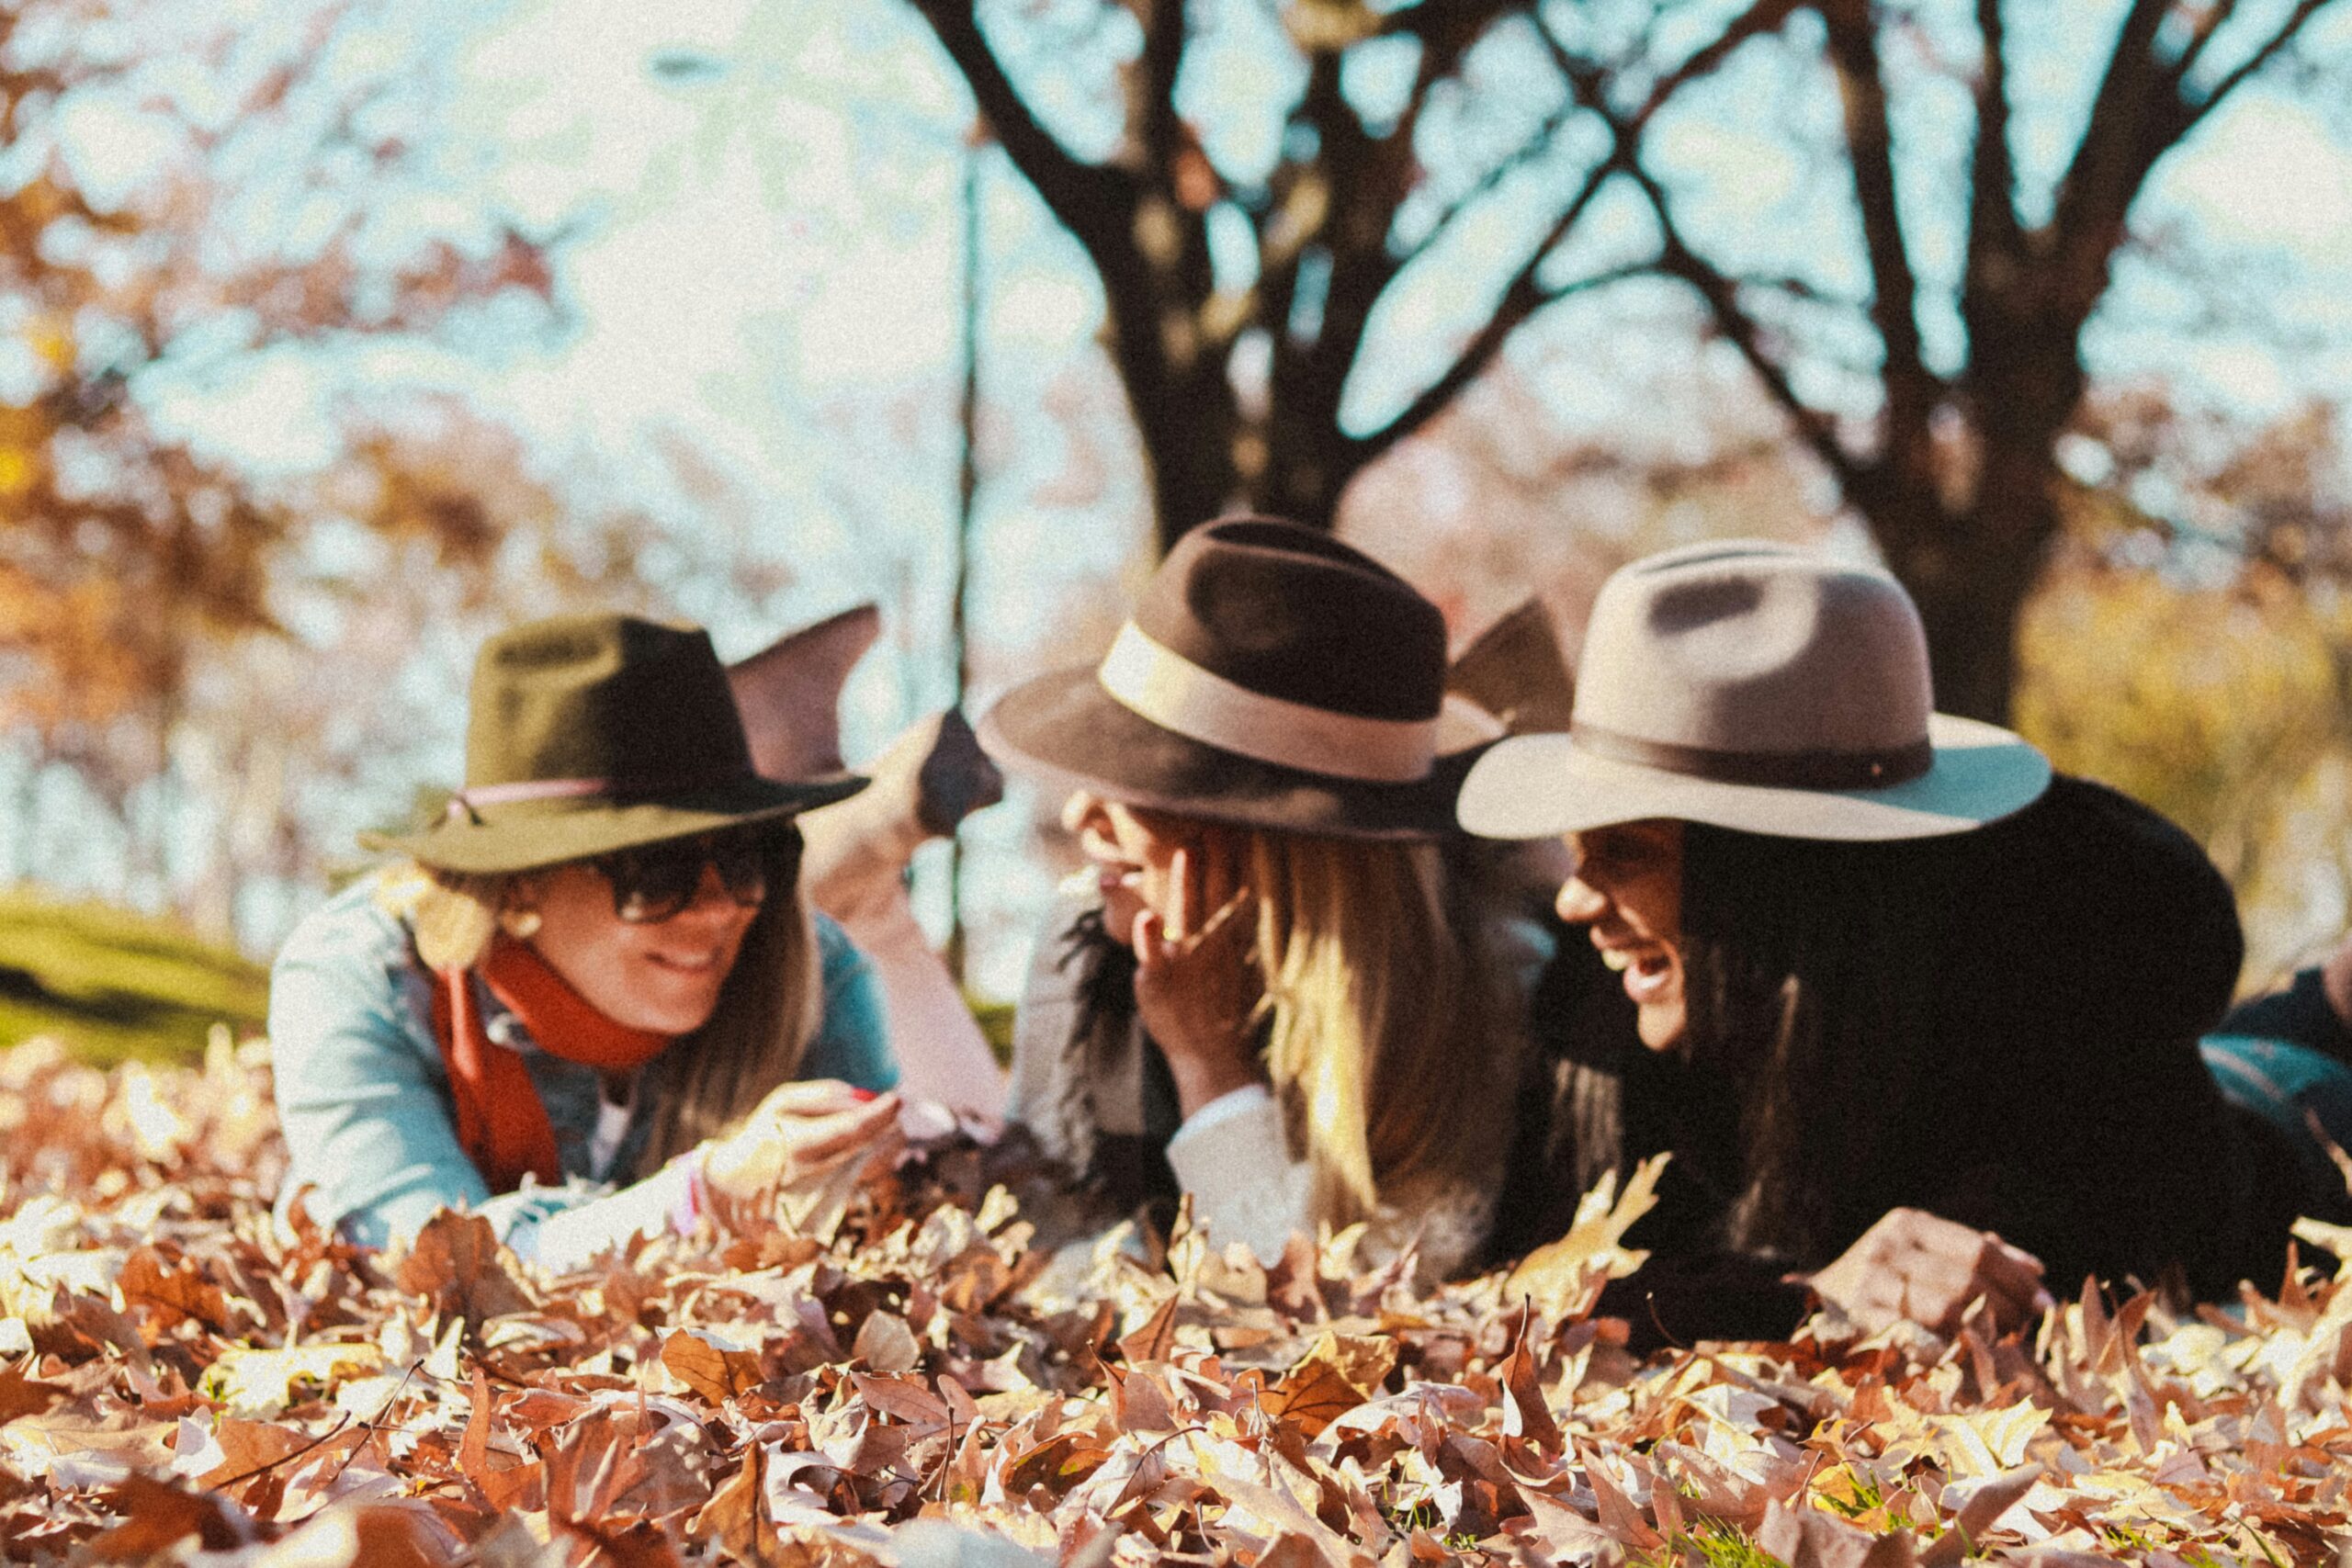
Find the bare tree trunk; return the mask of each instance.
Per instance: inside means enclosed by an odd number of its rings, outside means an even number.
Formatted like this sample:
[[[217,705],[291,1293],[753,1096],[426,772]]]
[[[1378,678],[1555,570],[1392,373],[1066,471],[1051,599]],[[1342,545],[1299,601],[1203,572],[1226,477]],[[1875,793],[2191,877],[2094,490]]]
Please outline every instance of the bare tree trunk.
[[[1149,467],[1157,540],[1162,554],[1190,529],[1225,513],[1250,498],[1237,449],[1258,436],[1245,429],[1221,360],[1200,365],[1182,376],[1161,376],[1157,366],[1140,374],[1129,371],[1122,378]]]
[[[1925,626],[1938,710],[2006,725],[2017,668],[2017,633],[2022,611],[2038,572],[2039,554],[2027,562],[1979,555],[1968,558],[1960,570],[1924,575],[1898,561],[1890,562],[1912,592]]]

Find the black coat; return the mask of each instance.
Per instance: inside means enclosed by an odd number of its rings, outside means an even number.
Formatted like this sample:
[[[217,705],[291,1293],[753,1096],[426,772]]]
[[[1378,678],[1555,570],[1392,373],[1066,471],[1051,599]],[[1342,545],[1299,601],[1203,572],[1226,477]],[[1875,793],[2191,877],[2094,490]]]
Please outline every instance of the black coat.
[[[2244,952],[2231,890],[2194,842],[2159,816],[2101,785],[2062,776],[2033,807],[1953,842],[1960,863],[1927,1060],[1937,1066],[1909,1089],[1879,1098],[1868,1082],[1829,1086],[1860,1116],[1888,1118],[1887,1153],[1868,1172],[1819,1172],[1840,1216],[1827,1257],[1744,1257],[1721,1246],[1726,1209],[1742,1182],[1738,1086],[1640,1046],[1617,977],[1601,968],[1581,930],[1568,932],[1536,999],[1537,1072],[1530,1082],[1499,1245],[1514,1252],[1556,1235],[1585,1185],[1657,1150],[1675,1150],[1657,1209],[1627,1239],[1654,1252],[1643,1273],[1614,1287],[1603,1309],[1631,1318],[1644,1340],[1781,1337],[1801,1319],[1805,1295],[1780,1276],[1826,1263],[1888,1209],[1906,1204],[1997,1233],[2044,1259],[2052,1290],[2064,1297],[2091,1273],[2112,1282],[2178,1280],[2202,1300],[2233,1299],[2237,1280],[2276,1280],[2293,1213],[2308,1201],[2293,1152],[2266,1122],[2225,1103],[2199,1055],[2198,1039],[2226,1009]],[[1579,1106],[1602,1084],[1615,1090],[1617,1146],[1578,1145]]]

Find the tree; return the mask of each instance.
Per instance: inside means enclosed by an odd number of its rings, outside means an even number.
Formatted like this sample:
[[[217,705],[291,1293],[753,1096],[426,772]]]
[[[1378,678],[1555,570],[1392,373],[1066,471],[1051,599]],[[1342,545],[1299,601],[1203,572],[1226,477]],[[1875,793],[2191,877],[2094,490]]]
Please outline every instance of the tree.
[[[2210,413],[2184,413],[2144,387],[2094,394],[2065,441],[2067,477],[2058,488],[2065,529],[2021,621],[2016,720],[2061,768],[2109,783],[2155,807],[2199,839],[2236,889],[2249,942],[2246,981],[2259,987],[2341,931],[2352,888],[2352,504],[2346,500],[2347,468],[2333,409],[2309,404],[2252,429]]]
[[[473,302],[515,290],[547,299],[552,282],[537,247],[495,221],[385,239],[373,226],[408,152],[379,80],[334,79],[322,63],[371,17],[368,6],[328,4],[282,12],[279,52],[240,43],[236,23],[187,0],[137,0],[131,6],[26,0],[0,9],[0,307],[18,347],[0,392],[0,721],[32,749],[32,769],[63,763],[125,828],[124,884],[153,885],[174,848],[171,811],[150,809],[134,830],[129,802],[171,773],[194,679],[243,639],[282,635],[279,564],[300,554],[319,516],[304,495],[257,485],[230,459],[198,448],[164,427],[145,389],[155,378],[279,347],[356,333],[424,333]],[[492,547],[477,508],[401,515],[456,558],[477,559]],[[160,150],[126,175],[90,150],[111,136],[119,146]]]
[[[1996,719],[2007,713],[2018,612],[2058,527],[2054,448],[2083,400],[2083,331],[2103,302],[2150,173],[2250,79],[2300,63],[2298,43],[2328,0],[2257,8],[2231,0],[2129,0],[2109,46],[2096,53],[2089,111],[2043,205],[2020,174],[2016,141],[2032,85],[2011,69],[2011,6],[1979,0],[1968,10],[1846,0],[1750,0],[1703,28],[1692,5],[1566,6],[1533,0],[1272,0],[1298,68],[1277,155],[1261,172],[1214,155],[1209,99],[1188,90],[1186,69],[1207,18],[1237,8],[1180,0],[985,6],[978,0],[915,0],[1010,158],[1082,246],[1104,289],[1111,349],[1150,460],[1161,541],[1240,501],[1329,525],[1349,479],[1444,411],[1525,324],[1564,296],[1657,276],[1688,288],[1707,330],[1733,347],[1921,604],[1944,707]],[[1735,62],[1774,51],[1840,109],[1826,135],[1743,124],[1835,169],[1859,240],[1860,288],[1841,288],[1834,264],[1788,276],[1755,276],[1690,220],[1702,200],[1661,158],[1657,130]],[[1373,339],[1382,302],[1417,270],[1445,264],[1453,233],[1501,202],[1541,203],[1544,219],[1498,277],[1461,280],[1492,303],[1420,390],[1374,428],[1348,428],[1341,396]],[[1925,73],[1964,89],[1970,122],[1960,142],[1961,264],[1930,265],[1906,183],[1889,61],[1896,50],[1928,59]],[[1091,58],[1068,43],[1077,28],[1126,29],[1123,130],[1104,157],[1073,152],[1024,91],[1050,60]],[[1481,78],[1500,53],[1549,60],[1558,96],[1515,142],[1485,158],[1429,152],[1428,120],[1486,100],[1498,123],[1525,107],[1524,74],[1481,93]],[[1603,209],[1621,220],[1628,197],[1652,229],[1645,253],[1580,269],[1566,260]],[[1385,100],[1359,84],[1375,50],[1409,56],[1408,85]],[[1240,225],[1251,240],[1252,274],[1220,276],[1216,230]],[[1959,342],[1931,346],[1920,313],[1932,303],[1957,315]],[[1736,126],[1742,106],[1718,101],[1700,110]],[[1717,188],[1741,177],[1722,166],[1705,175]],[[2095,18],[2064,24],[2098,41]]]
[[[1067,28],[1092,32],[1123,17],[1140,31],[1135,58],[1123,68],[1125,130],[1109,158],[1090,162],[1058,140],[1023,96],[977,0],[916,0],[1012,162],[1082,246],[1105,291],[1110,350],[1146,449],[1161,544],[1239,502],[1328,525],[1347,481],[1366,464],[1428,422],[1492,355],[1494,344],[1549,297],[1533,279],[1536,254],[1497,311],[1492,341],[1471,344],[1437,387],[1379,429],[1357,434],[1341,428],[1340,400],[1382,296],[1416,257],[1430,253],[1513,167],[1536,158],[1560,128],[1555,116],[1519,154],[1476,180],[1408,245],[1396,243],[1400,210],[1423,183],[1415,134],[1432,96],[1461,86],[1470,51],[1502,18],[1532,11],[1523,0],[1452,0],[1379,14],[1364,4],[1286,4],[1282,26],[1306,71],[1275,160],[1261,172],[1220,164],[1178,100],[1197,9],[1176,0],[1105,4]],[[1351,103],[1343,78],[1350,59],[1383,44],[1417,55],[1404,102],[1384,125]],[[1247,276],[1219,276],[1212,224],[1246,224],[1253,254]],[[1236,374],[1250,355],[1264,355],[1261,378]],[[1031,57],[1052,47],[1034,35],[1023,41]]]

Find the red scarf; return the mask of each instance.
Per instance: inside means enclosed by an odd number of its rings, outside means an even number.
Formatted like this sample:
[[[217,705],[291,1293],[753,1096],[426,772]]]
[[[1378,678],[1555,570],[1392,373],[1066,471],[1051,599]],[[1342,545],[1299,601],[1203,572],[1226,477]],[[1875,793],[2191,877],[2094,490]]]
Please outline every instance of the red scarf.
[[[605,1071],[630,1071],[660,1054],[675,1037],[619,1025],[586,1000],[528,944],[499,938],[474,971],[454,968],[440,971],[433,1003],[433,1022],[452,1093],[458,1140],[494,1193],[511,1191],[529,1174],[552,1186],[562,1179],[553,1128],[521,1055],[489,1037],[469,976],[477,973],[540,1048],[564,1059]]]

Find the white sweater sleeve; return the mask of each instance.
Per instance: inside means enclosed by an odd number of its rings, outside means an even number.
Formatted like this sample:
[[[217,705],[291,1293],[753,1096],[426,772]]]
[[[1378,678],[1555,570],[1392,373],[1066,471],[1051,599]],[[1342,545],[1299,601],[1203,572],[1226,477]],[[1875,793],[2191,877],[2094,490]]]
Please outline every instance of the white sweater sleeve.
[[[1241,1240],[1266,1265],[1278,1260],[1292,1232],[1314,1233],[1308,1209],[1310,1177],[1306,1163],[1290,1158],[1280,1110],[1264,1086],[1252,1085],[1218,1097],[1188,1118],[1168,1145],[1167,1157],[1182,1188],[1193,1197],[1193,1213],[1216,1245]]]
[[[1310,1212],[1311,1174],[1306,1162],[1290,1158],[1280,1110],[1267,1088],[1254,1085],[1221,1096],[1189,1117],[1169,1144],[1167,1156],[1182,1188],[1193,1196],[1194,1217],[1206,1227],[1215,1245],[1241,1240],[1268,1267],[1277,1260],[1294,1230],[1313,1236],[1317,1228]],[[1410,1243],[1418,1247],[1419,1274],[1428,1283],[1451,1276],[1475,1261],[1493,1220],[1494,1193],[1475,1185],[1450,1185],[1407,1204],[1385,1203],[1371,1217],[1359,1254],[1366,1263],[1382,1264]]]
[[[687,1162],[675,1159],[654,1175],[606,1195],[552,1213],[518,1222],[504,1237],[518,1255],[559,1274],[577,1270],[605,1251],[623,1246],[636,1235],[654,1236],[672,1231],[674,1217],[690,1205]]]

